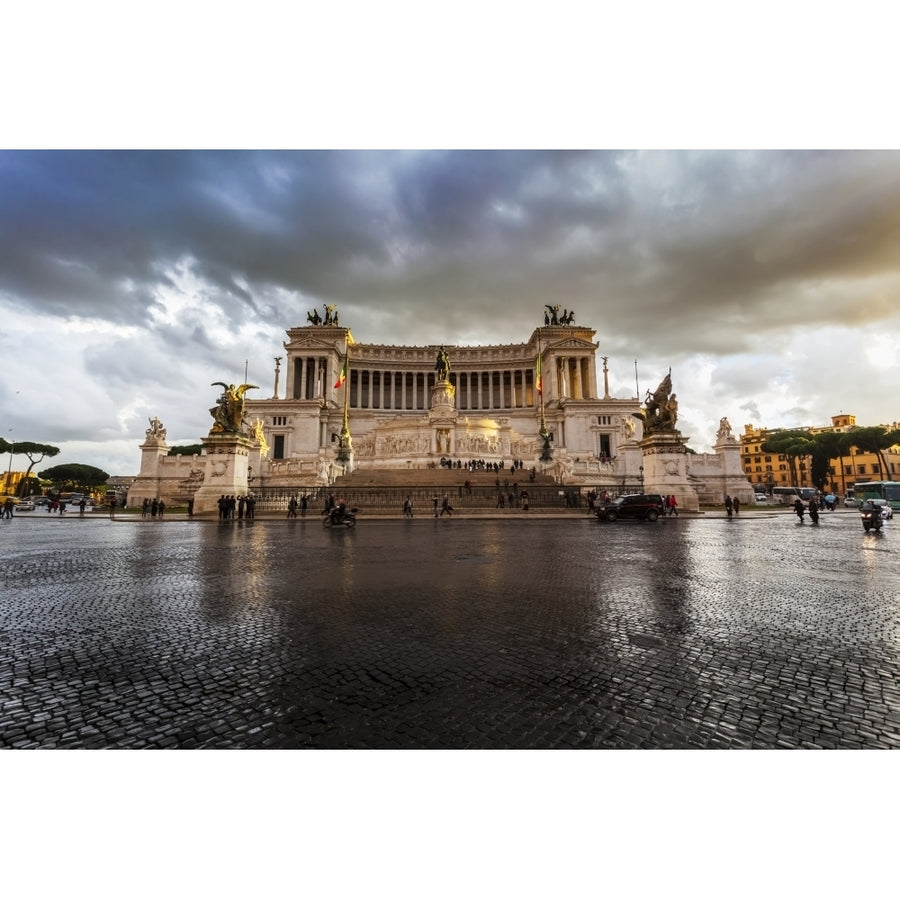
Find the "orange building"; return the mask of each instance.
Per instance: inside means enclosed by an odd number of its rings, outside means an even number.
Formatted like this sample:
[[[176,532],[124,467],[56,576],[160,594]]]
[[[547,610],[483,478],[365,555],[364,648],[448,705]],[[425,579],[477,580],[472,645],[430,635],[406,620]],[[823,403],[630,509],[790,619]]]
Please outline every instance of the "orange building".
[[[762,446],[768,437],[789,430],[804,430],[812,434],[850,431],[857,425],[855,415],[841,414],[833,417],[831,426],[821,427],[804,426],[797,429],[765,429],[746,424],[741,439],[741,458],[743,471],[754,485],[764,486],[766,490],[779,486],[811,486],[810,461],[807,457],[796,461],[797,474],[800,484],[792,485],[790,465],[785,454],[764,453]],[[848,455],[840,459],[836,458],[830,461],[830,473],[826,488],[835,494],[845,495],[857,481],[888,480],[900,480],[900,446],[896,445],[883,452],[887,465],[887,471],[882,471],[883,467],[877,453],[863,452],[852,446]],[[897,422],[883,426],[887,430],[900,428]]]

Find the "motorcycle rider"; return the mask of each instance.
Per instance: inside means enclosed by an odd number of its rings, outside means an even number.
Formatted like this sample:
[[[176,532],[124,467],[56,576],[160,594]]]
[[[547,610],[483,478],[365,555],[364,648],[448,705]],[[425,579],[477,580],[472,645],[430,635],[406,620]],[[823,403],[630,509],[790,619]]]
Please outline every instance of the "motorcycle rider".
[[[875,527],[876,530],[880,530],[882,523],[882,514],[880,505],[874,503],[870,499],[864,501],[860,507],[860,511],[863,518],[865,528],[868,532],[869,527]],[[868,513],[868,525],[866,523]]]

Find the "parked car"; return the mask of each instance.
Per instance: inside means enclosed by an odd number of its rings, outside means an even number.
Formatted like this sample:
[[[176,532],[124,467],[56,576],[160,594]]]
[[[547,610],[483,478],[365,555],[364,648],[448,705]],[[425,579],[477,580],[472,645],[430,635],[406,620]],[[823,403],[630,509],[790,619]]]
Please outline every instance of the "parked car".
[[[764,503],[768,502],[768,498],[766,494],[762,492],[756,492],[755,495],[755,501],[758,503]]]
[[[619,518],[634,518],[655,521],[664,514],[664,502],[661,495],[635,494],[622,496],[613,501],[604,503],[596,510],[598,519],[612,522]]]
[[[854,497],[848,496],[844,498],[843,504],[845,507],[858,508],[860,504]]]
[[[878,498],[872,500],[873,505],[880,507],[882,520],[888,520],[893,518],[893,510],[886,500]]]
[[[16,512],[31,511],[35,511],[35,504],[32,500],[28,499],[23,499],[16,505],[15,510]]]
[[[42,496],[33,496],[29,498],[35,505],[37,507],[46,507],[51,505],[52,501],[48,497]]]

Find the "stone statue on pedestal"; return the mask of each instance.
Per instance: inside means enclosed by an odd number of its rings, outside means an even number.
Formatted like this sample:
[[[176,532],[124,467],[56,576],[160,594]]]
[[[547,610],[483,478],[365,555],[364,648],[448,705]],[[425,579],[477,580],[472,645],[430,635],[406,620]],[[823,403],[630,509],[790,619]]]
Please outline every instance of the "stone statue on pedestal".
[[[717,442],[728,441],[732,441],[736,440],[727,417],[722,417],[720,420],[717,436]]]
[[[154,416],[153,418],[148,419],[150,426],[146,431],[147,438],[156,438],[161,440],[165,440],[167,431],[158,417]]]

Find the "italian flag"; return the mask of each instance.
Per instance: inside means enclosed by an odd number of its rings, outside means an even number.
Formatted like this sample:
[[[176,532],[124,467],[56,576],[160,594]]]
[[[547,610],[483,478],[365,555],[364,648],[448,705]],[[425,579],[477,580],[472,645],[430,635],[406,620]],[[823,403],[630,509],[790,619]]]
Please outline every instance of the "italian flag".
[[[542,395],[543,391],[542,371],[541,360],[541,354],[539,354],[537,358],[535,373],[535,378],[536,388],[539,395]]]
[[[340,372],[337,380],[333,387],[336,389],[341,388],[344,384],[346,380],[347,372],[347,359],[345,358],[342,368]]]

